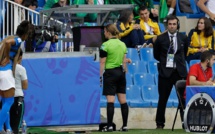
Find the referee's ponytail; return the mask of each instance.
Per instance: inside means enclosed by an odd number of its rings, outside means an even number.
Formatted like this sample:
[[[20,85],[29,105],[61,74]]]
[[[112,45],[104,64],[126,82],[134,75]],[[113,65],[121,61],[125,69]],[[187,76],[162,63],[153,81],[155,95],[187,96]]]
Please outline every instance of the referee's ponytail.
[[[107,31],[113,35],[111,36],[116,36],[118,38],[119,37],[119,33],[120,33],[117,28],[115,24],[109,24],[105,26],[106,31]]]

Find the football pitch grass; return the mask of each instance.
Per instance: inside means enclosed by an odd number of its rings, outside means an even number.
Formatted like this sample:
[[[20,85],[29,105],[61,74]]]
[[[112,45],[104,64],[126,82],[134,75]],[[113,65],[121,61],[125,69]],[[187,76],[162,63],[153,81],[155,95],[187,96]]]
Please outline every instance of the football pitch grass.
[[[90,134],[101,134],[108,133],[112,134],[110,133],[119,134],[145,134],[143,133],[148,134],[185,134],[186,132],[184,130],[180,129],[176,129],[173,131],[169,129],[162,129],[164,130],[158,129],[131,129],[127,132],[121,132],[117,131],[111,132],[100,132],[95,130],[91,131],[84,132],[84,131],[68,132],[58,132],[47,130],[47,128],[39,127],[30,127],[32,128],[28,128],[28,134],[69,134],[74,133],[79,134],[83,133]]]

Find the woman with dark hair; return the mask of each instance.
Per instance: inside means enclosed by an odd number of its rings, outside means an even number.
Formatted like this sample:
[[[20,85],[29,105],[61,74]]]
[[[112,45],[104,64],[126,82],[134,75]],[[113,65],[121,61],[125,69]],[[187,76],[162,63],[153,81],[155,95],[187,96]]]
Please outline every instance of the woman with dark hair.
[[[133,48],[137,46],[135,45],[143,45],[144,41],[145,42],[144,38],[144,34],[142,30],[140,29],[140,25],[138,24],[133,24],[133,20],[134,16],[133,15],[133,11],[131,10],[125,10],[120,13],[120,16],[117,23],[117,27],[120,33],[119,35],[121,39],[126,45],[129,48]]]
[[[189,65],[190,60],[199,59],[200,59],[200,57],[201,53],[207,50],[214,50],[214,35],[213,37],[214,31],[212,25],[209,19],[205,17],[203,17],[199,19],[195,28],[190,31],[188,35],[188,39],[190,43],[187,54],[186,60],[188,63]]]
[[[14,77],[15,69],[19,54],[20,50],[20,46],[23,40],[27,39],[30,23],[27,21],[23,21],[18,27],[16,31],[16,36],[9,36],[2,41],[1,43],[2,45],[0,51],[0,58],[1,56],[0,63],[0,93],[2,104],[2,108],[0,112],[0,132],[1,134],[5,134],[6,132],[5,133],[3,129],[3,125],[5,122],[7,134],[11,134],[11,127],[9,121],[9,111],[14,101],[15,85],[15,81]]]
[[[113,131],[113,124],[114,108],[115,97],[116,93],[121,106],[121,109],[123,124],[120,130],[121,131],[128,131],[127,126],[128,112],[128,106],[126,100],[126,83],[125,72],[127,71],[126,62],[126,57],[127,49],[124,43],[118,39],[119,32],[114,24],[110,24],[104,27],[104,34],[108,41],[104,42],[101,47],[100,50],[100,81],[102,86],[102,75],[103,77],[103,95],[105,95],[107,100],[107,126],[103,128],[102,132],[103,131]]]

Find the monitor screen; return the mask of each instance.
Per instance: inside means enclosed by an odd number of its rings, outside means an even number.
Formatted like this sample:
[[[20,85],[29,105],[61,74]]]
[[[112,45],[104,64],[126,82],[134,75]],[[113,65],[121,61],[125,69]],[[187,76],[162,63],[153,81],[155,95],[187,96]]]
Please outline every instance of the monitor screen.
[[[82,27],[75,27],[72,29],[73,33],[74,50],[75,51],[79,51],[80,49],[80,45],[85,45],[87,47],[100,47],[105,40],[104,33],[104,27],[102,26],[86,26]]]

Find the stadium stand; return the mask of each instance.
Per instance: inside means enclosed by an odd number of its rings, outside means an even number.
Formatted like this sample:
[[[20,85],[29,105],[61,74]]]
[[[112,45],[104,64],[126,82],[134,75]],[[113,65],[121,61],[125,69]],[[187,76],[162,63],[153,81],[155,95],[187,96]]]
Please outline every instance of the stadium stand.
[[[128,53],[127,54],[127,58],[131,58],[129,59],[139,61],[140,60],[138,51],[136,50],[138,49],[132,48],[127,48]]]
[[[189,65],[186,61],[186,64],[187,72],[189,72]]]
[[[133,79],[132,74],[128,73],[126,73],[126,84],[127,86],[132,85],[133,85]]]
[[[143,100],[147,102],[151,102],[151,107],[157,107],[158,103],[158,97],[159,99],[158,94],[158,87],[155,85],[150,85],[148,86],[142,86],[141,95],[142,93]],[[167,107],[172,107],[173,105],[173,103],[171,102],[167,102]]]
[[[148,72],[151,74],[157,74],[158,72],[157,66],[158,62],[156,61],[149,61],[147,65],[148,67]]]
[[[147,63],[143,61],[132,61],[132,63],[127,65],[128,71],[128,73],[132,74],[137,73],[148,73],[147,68]]]
[[[165,32],[166,29],[163,23],[158,23],[160,30],[161,33]]]
[[[143,101],[142,97],[141,96],[141,88],[140,86],[132,85],[131,86],[127,86],[126,91],[126,93],[127,97],[126,95],[128,102],[129,106],[132,107],[149,107],[152,105],[150,104],[152,103]]]
[[[199,12],[197,9],[197,7],[195,3],[194,4],[194,0],[190,0],[191,10],[192,8],[193,13],[185,13],[181,12],[179,2],[180,4],[180,0],[177,0],[176,3],[176,16],[186,16],[188,18],[199,18],[204,17],[204,13]]]
[[[154,76],[153,74],[141,73],[137,73],[135,74],[134,75],[134,85],[142,86],[143,85],[155,85]]]
[[[190,68],[193,64],[200,63],[200,60],[191,60],[190,63],[189,67],[190,65]]]
[[[155,61],[155,60],[153,56],[153,49],[151,48],[141,48],[140,51],[140,59],[143,61],[147,61],[145,62],[151,61]]]
[[[155,74],[155,84],[158,85],[158,74]]]

